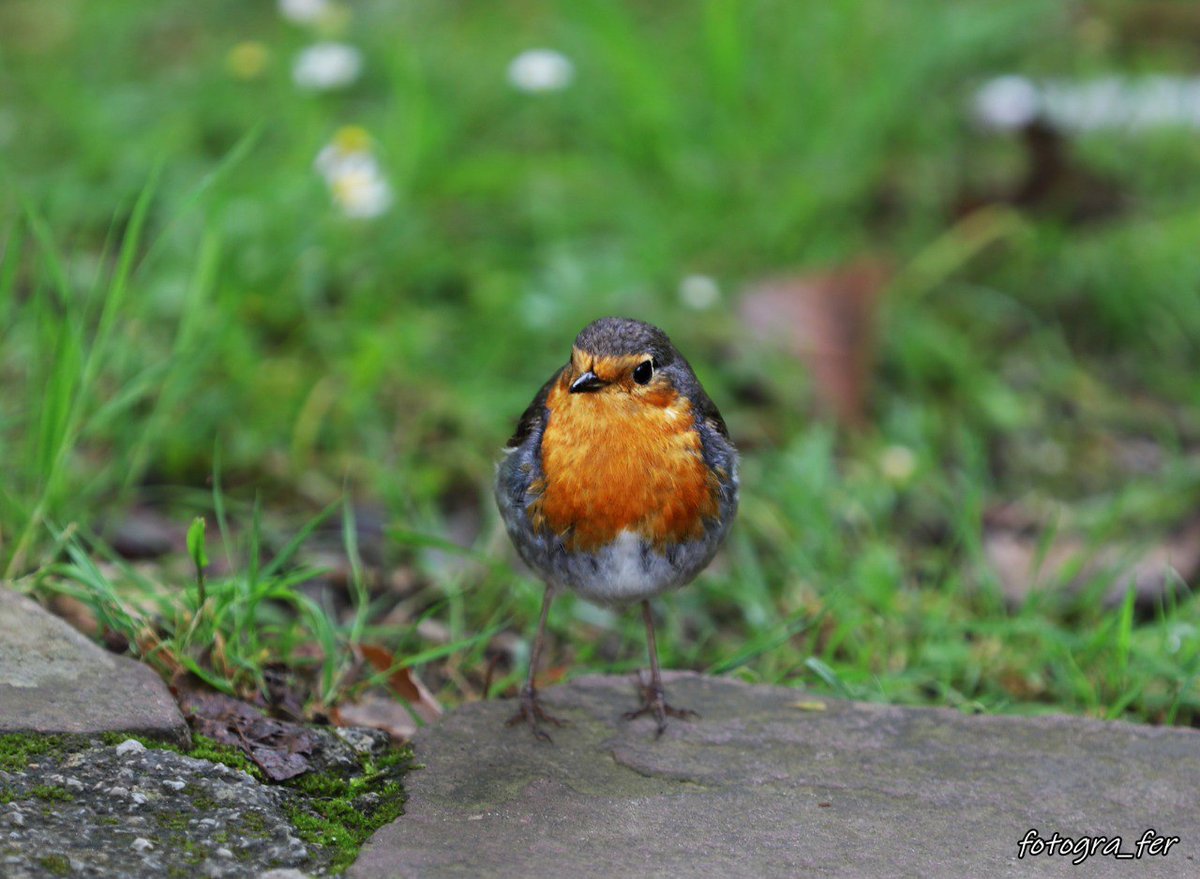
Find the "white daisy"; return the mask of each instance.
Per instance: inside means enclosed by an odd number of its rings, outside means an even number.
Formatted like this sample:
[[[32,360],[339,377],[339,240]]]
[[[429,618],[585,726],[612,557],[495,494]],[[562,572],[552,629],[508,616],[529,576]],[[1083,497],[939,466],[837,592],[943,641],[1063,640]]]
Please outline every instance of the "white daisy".
[[[330,12],[331,5],[329,0],[278,0],[278,8],[281,15],[288,20],[300,24],[314,24],[318,22]]]
[[[358,79],[362,68],[362,56],[358,49],[348,44],[333,42],[321,42],[305,48],[297,56],[292,69],[293,80],[299,87],[316,91],[327,91],[345,87]]]
[[[510,62],[507,73],[510,84],[521,91],[532,93],[558,91],[566,88],[572,81],[574,74],[574,67],[571,61],[559,52],[549,49],[532,49],[521,53]]]

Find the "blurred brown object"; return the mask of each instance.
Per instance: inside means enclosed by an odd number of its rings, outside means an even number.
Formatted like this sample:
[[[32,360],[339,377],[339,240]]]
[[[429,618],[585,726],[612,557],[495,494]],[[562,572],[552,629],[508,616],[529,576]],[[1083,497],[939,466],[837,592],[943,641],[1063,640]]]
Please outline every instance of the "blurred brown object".
[[[882,295],[891,276],[890,266],[880,259],[862,258],[846,265],[829,269],[769,278],[751,285],[742,297],[738,310],[744,323],[758,340],[781,346],[804,363],[811,374],[818,401],[844,428],[861,429],[867,421],[866,409],[876,349],[876,321]]]
[[[1023,517],[1006,507],[993,516],[985,516],[984,556],[995,574],[1008,604],[1018,606],[1036,591],[1056,589],[1073,596],[1101,577],[1109,576],[1112,580],[1102,600],[1109,607],[1119,606],[1130,588],[1134,590],[1135,605],[1142,612],[1151,612],[1175,585],[1176,576],[1185,584],[1195,584],[1200,575],[1200,521],[1195,521],[1154,543],[1144,545],[1129,543],[1096,546],[1071,533],[1057,534],[1046,546],[1041,528],[1035,525],[1033,517]]]
[[[1056,218],[1072,225],[1108,219],[1122,212],[1127,206],[1127,196],[1117,182],[1087,169],[1072,154],[1067,136],[1042,118],[1035,118],[1018,130],[1026,158],[1026,170],[1023,178],[1010,187],[989,192],[966,192],[959,196],[953,213],[962,218],[990,204],[1008,204],[1034,214]]]
[[[70,596],[58,594],[49,598],[48,606],[53,613],[66,621],[75,629],[93,640],[101,639],[108,650],[121,655],[129,650],[129,642],[121,633],[102,627],[92,609],[83,602]]]
[[[342,703],[331,711],[331,720],[340,727],[365,727],[385,731],[397,745],[410,741],[420,726],[416,713],[410,705],[389,696],[366,693],[358,701]]]
[[[386,683],[394,695],[408,703],[420,718],[427,724],[437,720],[443,712],[442,706],[410,667],[399,667],[400,663],[390,651],[379,646],[363,644],[359,648],[364,658],[377,672],[386,674]]]
[[[1104,26],[1108,36],[1126,51],[1145,51],[1148,45],[1161,48],[1182,46],[1191,51],[1200,40],[1200,4],[1175,0],[1139,0],[1135,3],[1107,4],[1089,3],[1080,8],[1085,17],[1081,17],[1081,23],[1095,27],[1098,22]]]
[[[110,546],[123,558],[131,560],[156,559],[174,552],[184,552],[186,548],[186,526],[180,523],[185,520],[177,520],[154,508],[138,506],[126,512],[118,521],[109,538]]]

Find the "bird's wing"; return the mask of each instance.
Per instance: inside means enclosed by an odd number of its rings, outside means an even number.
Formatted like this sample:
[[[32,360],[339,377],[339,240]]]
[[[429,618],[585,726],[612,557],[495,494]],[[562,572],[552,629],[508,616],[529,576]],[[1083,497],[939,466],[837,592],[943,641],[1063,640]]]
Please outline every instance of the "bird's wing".
[[[545,403],[551,389],[558,380],[563,370],[560,369],[543,385],[529,405],[521,415],[514,433],[507,442],[506,447],[510,449],[519,447],[528,437],[542,426],[545,416]]]
[[[695,388],[692,392],[692,406],[698,421],[705,422],[720,435],[728,440],[729,435],[727,426],[716,405],[703,389],[697,382]]]

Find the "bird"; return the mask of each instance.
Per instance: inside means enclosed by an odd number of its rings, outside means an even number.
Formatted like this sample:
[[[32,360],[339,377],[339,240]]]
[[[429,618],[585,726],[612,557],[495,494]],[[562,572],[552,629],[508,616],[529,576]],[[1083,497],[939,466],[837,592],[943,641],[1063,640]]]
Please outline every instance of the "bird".
[[[551,741],[542,724],[561,726],[564,722],[545,711],[535,685],[535,672],[542,652],[549,610],[554,597],[566,588],[594,604],[620,610],[641,604],[651,670],[648,686],[639,673],[641,706],[622,715],[628,720],[651,713],[656,721],[656,739],[666,730],[666,717],[697,718],[696,712],[673,707],[666,701],[658,659],[650,599],[691,582],[708,565],[727,536],[738,507],[738,455],[721,414],[667,334],[654,325],[633,318],[603,317],[585,326],[574,340],[568,361],[549,378],[522,415],[497,467],[494,496],[506,529],[520,557],[546,584],[519,710],[507,721],[510,726],[525,722],[538,740]]]

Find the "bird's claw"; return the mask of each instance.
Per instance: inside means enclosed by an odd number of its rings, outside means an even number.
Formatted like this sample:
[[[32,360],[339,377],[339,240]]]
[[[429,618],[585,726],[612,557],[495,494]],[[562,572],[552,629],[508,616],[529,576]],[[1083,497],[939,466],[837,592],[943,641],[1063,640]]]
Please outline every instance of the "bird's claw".
[[[699,714],[693,710],[674,707],[666,703],[663,688],[650,685],[642,685],[643,704],[637,709],[626,712],[622,715],[624,720],[632,720],[646,714],[653,714],[656,721],[656,738],[660,737],[666,728],[666,720],[667,716],[683,719],[700,718]]]
[[[523,722],[528,724],[534,737],[540,741],[552,743],[551,737],[541,728],[540,724],[545,723],[551,724],[557,727],[568,725],[568,721],[563,720],[550,714],[543,708],[536,690],[531,688],[522,689],[520,697],[521,708],[506,721],[506,726],[512,726]]]

